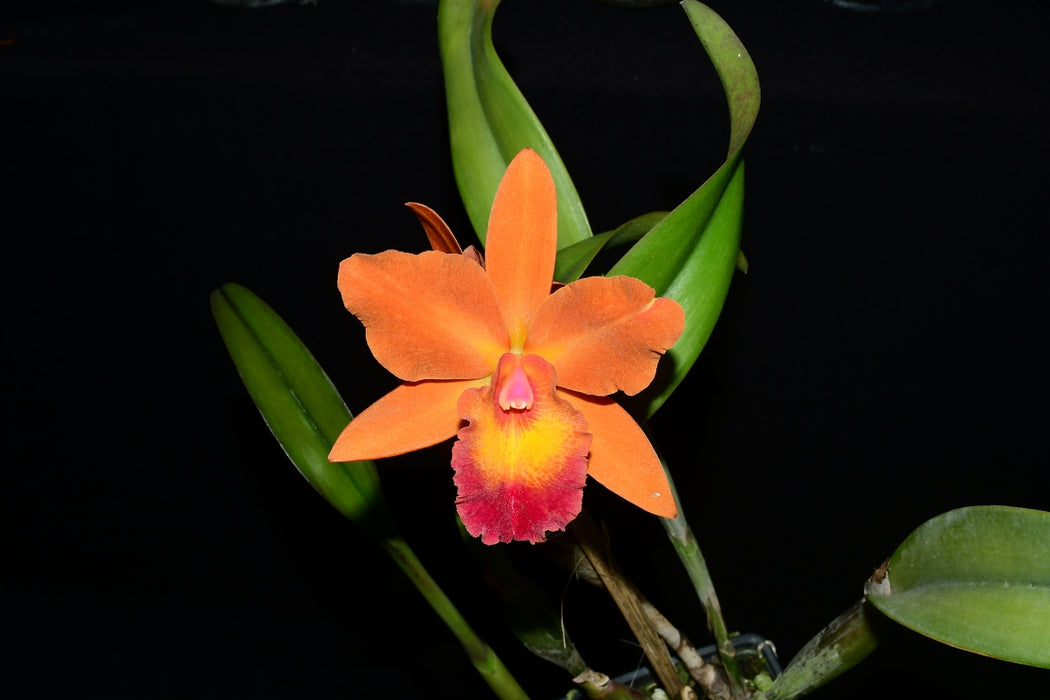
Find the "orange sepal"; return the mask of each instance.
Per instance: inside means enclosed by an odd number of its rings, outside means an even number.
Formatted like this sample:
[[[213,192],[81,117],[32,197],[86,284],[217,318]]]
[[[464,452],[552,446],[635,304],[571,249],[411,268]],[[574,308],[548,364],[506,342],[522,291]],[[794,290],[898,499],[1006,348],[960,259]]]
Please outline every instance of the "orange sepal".
[[[540,354],[557,367],[559,386],[590,395],[603,396],[619,390],[631,395],[638,393],[652,382],[660,356],[674,344],[684,329],[684,312],[678,303],[668,298],[655,298],[654,289],[631,276],[583,278],[556,290],[543,304],[530,327],[525,351]]]
[[[561,395],[584,416],[592,436],[589,460],[588,474],[611,491],[646,511],[665,518],[674,518],[677,514],[677,510],[666,475],[653,447],[640,427],[626,411],[611,399],[580,395],[560,390]]]
[[[429,251],[416,255],[395,251],[386,251],[375,255],[356,254],[340,263],[338,283],[346,308],[361,320],[366,329],[366,339],[375,358],[393,374],[404,381],[459,379],[472,379],[489,376],[509,342],[492,286],[482,268],[466,256]]]
[[[461,394],[469,388],[484,384],[487,380],[465,381],[432,381],[402,384],[367,408],[351,421],[336,440],[329,456],[329,461],[340,462],[378,459],[402,454],[434,445],[454,436],[462,423],[455,407]]]
[[[545,163],[535,151],[524,149],[511,161],[497,190],[489,218],[485,254],[487,271],[495,289],[513,348],[520,351],[533,316],[550,292],[557,249],[557,201],[554,181]]]

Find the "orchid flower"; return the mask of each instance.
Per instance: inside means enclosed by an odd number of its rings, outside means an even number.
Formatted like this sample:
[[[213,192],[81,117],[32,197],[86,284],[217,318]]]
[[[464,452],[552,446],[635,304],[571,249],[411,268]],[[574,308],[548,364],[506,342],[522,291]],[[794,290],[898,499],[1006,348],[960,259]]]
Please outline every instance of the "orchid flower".
[[[375,255],[356,254],[340,263],[338,283],[345,307],[365,325],[367,342],[377,361],[403,382],[352,420],[336,441],[328,459],[339,462],[384,458],[422,449],[457,436],[452,451],[457,510],[466,530],[486,544],[516,540],[541,542],[548,532],[563,530],[580,512],[586,475],[649,513],[672,519],[677,511],[668,481],[655,451],[639,425],[609,396],[619,391],[633,396],[652,382],[660,356],[676,342],[684,327],[684,311],[674,300],[655,297],[654,289],[633,277],[589,277],[564,285],[552,285],[557,243],[556,189],[542,157],[526,148],[512,160],[496,192],[489,220],[484,261],[479,254],[458,254],[458,244],[444,243],[418,255],[389,250]],[[432,211],[430,229],[448,229]]]

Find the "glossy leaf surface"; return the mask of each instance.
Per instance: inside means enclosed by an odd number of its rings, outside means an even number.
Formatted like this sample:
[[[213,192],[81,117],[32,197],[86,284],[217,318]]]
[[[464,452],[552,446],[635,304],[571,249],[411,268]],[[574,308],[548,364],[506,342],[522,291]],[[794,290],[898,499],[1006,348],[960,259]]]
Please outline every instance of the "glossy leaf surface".
[[[489,213],[497,187],[509,163],[518,152],[527,147],[539,152],[552,173],[557,191],[558,215],[558,248],[591,237],[590,226],[574,185],[549,136],[496,54],[491,37],[493,18],[500,0],[447,0],[439,4],[438,29],[444,76],[453,166],[461,197],[478,238],[484,243]]]
[[[241,285],[227,284],[212,293],[211,308],[222,337],[244,383],[270,429],[293,463],[314,488],[344,515],[377,535],[390,535],[394,529],[387,512],[376,470],[372,462],[334,463],[328,462],[328,454],[335,439],[350,420],[351,415],[332,383],[305,346],[287,324],[260,298]]]
[[[1050,668],[1050,512],[1002,506],[975,506],[951,511],[924,523],[905,539],[889,560],[883,578],[877,573],[864,589],[869,602],[890,618],[931,638],[962,649],[1023,664]]]
[[[626,222],[615,229],[601,233],[558,250],[554,277],[558,282],[568,283],[580,278],[598,254],[607,248],[634,242],[641,238],[666,216],[668,212],[660,211],[641,215]]]
[[[663,219],[613,267],[609,274],[626,274],[643,280],[655,288],[658,294],[674,298],[686,311],[686,328],[681,338],[668,353],[669,374],[657,387],[642,394],[642,404],[634,406],[635,413],[643,420],[651,416],[675,389],[695,362],[711,333],[722,308],[738,261],[743,212],[744,176],[742,149],[757,117],[760,93],[756,69],[745,48],[732,30],[712,9],[692,0],[682,3],[697,35],[715,66],[725,91],[730,112],[730,142],[726,161],[701,187]]]

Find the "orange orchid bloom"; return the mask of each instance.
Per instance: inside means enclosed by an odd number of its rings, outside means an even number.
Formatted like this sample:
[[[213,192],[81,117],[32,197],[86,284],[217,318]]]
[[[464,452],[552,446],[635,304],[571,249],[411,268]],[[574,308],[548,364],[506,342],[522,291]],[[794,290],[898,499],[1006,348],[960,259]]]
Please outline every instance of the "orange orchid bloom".
[[[660,356],[676,342],[684,327],[684,311],[674,300],[658,298],[647,284],[630,277],[589,277],[552,289],[557,242],[555,185],[546,164],[533,150],[524,150],[512,160],[499,186],[490,215],[484,263],[477,254],[458,254],[456,241],[437,243],[447,226],[430,211],[431,221],[415,207],[437,249],[416,255],[390,250],[375,255],[355,254],[340,264],[338,283],[346,308],[364,323],[367,342],[378,362],[404,382],[358,415],[339,436],[328,458],[332,461],[355,461],[396,456],[458,437],[451,451],[458,512],[467,531],[487,544],[517,540],[543,542],[547,532],[560,531],[580,513],[586,475],[645,510],[664,517],[674,517],[677,511],[664,471],[646,435],[625,410],[608,397],[619,390],[634,395],[652,382]]]

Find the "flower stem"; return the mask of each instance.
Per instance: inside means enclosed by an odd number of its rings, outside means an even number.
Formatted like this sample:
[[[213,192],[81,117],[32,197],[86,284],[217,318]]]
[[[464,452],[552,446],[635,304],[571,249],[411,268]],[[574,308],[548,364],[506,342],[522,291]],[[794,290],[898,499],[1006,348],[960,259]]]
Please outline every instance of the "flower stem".
[[[460,642],[475,667],[489,686],[501,700],[528,700],[528,696],[503,664],[492,648],[478,636],[423,566],[405,540],[398,535],[381,539],[380,544],[415,586]]]
[[[693,584],[706,613],[709,628],[715,638],[720,659],[725,669],[731,695],[734,700],[747,697],[741,678],[736,658],[735,648],[732,642],[724,619],[711,576],[698,543],[685,518],[682,506],[666,463],[663,464],[678,510],[678,516],[672,519],[660,518],[669,536],[671,542]]]

